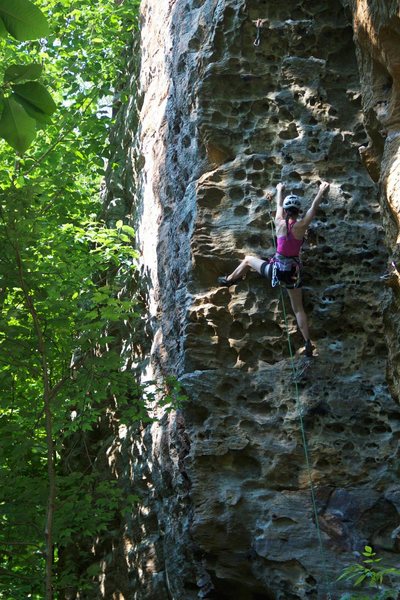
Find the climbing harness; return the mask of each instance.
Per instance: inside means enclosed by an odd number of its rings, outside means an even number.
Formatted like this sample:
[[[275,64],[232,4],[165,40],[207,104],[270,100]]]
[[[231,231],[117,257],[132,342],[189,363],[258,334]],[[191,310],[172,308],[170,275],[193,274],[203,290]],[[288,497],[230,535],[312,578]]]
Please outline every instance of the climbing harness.
[[[272,287],[275,287],[281,283],[278,277],[278,270],[287,273],[291,273],[291,279],[293,280],[293,284],[290,284],[295,288],[299,286],[301,279],[301,263],[298,257],[287,257],[281,254],[276,252],[274,256],[271,260],[272,268],[272,282],[271,280]]]
[[[322,561],[324,564],[324,577],[326,589],[326,600],[334,600],[331,591],[331,586],[327,574],[328,562],[326,558],[319,521],[318,508],[317,509],[316,496],[312,476],[310,456],[304,424],[304,415],[303,406],[300,397],[298,382],[299,382],[299,374],[296,369],[294,355],[290,338],[288,322],[283,293],[282,286],[280,286],[279,290],[285,325],[292,372],[292,380],[295,387],[296,401],[296,405],[298,409],[300,428],[303,447],[305,460],[309,483],[312,507]],[[270,222],[275,248],[276,250],[275,236],[275,232],[273,228],[273,220],[270,208],[268,208],[270,218]],[[307,369],[309,368],[312,358],[308,362]]]

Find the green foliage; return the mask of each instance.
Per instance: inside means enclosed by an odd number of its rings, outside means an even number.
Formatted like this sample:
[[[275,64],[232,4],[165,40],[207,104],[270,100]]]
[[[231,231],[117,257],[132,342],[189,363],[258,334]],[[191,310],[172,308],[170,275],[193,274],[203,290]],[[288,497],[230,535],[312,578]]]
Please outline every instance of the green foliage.
[[[49,27],[46,19],[43,14],[33,3],[28,0],[0,0],[0,18],[3,26],[0,31],[5,30],[17,40],[21,41],[35,39],[47,36],[49,32]]]
[[[3,110],[0,119],[0,136],[4,138],[9,144],[19,151],[24,152],[30,146],[36,134],[36,123],[23,108],[14,98],[10,97],[3,100]]]
[[[166,388],[157,387],[157,396],[159,399],[158,404],[175,410],[183,407],[188,400],[188,398],[184,392],[182,385],[176,378],[171,376],[167,376],[164,383]]]
[[[43,330],[53,391],[54,435],[57,454],[62,455],[64,443],[76,432],[92,431],[101,417],[103,403],[113,394],[123,405],[134,392],[138,392],[131,373],[121,373],[123,358],[111,346],[115,336],[111,332],[112,324],[123,321],[132,325],[138,314],[135,303],[118,297],[119,287],[111,272],[115,268],[125,278],[133,268],[136,253],[133,249],[131,236],[92,220],[78,226],[68,223],[55,228],[54,220],[49,220],[42,206],[35,202],[34,189],[26,188],[8,190],[0,196],[1,208],[0,237],[2,241],[0,263],[2,298],[0,352],[0,389],[2,400],[0,415],[0,433],[3,443],[0,459],[2,466],[0,502],[3,506],[4,539],[0,536],[0,546],[12,543],[14,552],[3,556],[2,567],[9,576],[10,585],[17,571],[31,572],[31,592],[39,593],[41,588],[39,575],[43,559],[42,536],[47,488],[46,455],[40,357],[37,351],[37,341],[30,313],[24,300],[23,281],[28,289]],[[111,500],[110,490],[98,486],[95,502],[63,531],[65,506],[70,506],[64,496],[67,477],[58,481],[59,489],[56,516],[55,542],[62,545],[71,535],[98,534],[106,528],[105,524],[110,515],[115,513],[116,505]],[[70,378],[70,356],[75,353],[76,377]],[[130,405],[130,422],[141,417],[142,410],[134,410]],[[20,269],[12,269],[19,255]],[[15,587],[9,587],[9,594],[16,594]],[[36,553],[29,553],[33,545],[37,547]],[[78,415],[73,421],[70,416],[73,411]],[[89,476],[84,489],[92,484]],[[73,495],[79,500],[79,489]],[[88,524],[92,518],[91,530]]]
[[[24,156],[16,159],[6,144],[0,144],[0,436],[2,443],[0,450],[0,599],[34,598],[42,600],[46,549],[44,531],[49,490],[46,395],[51,415],[51,437],[54,448],[56,488],[54,522],[54,591],[62,596],[71,587],[83,596],[91,589],[100,567],[92,552],[93,540],[110,536],[120,515],[127,514],[139,499],[132,489],[124,489],[111,472],[105,473],[94,452],[101,452],[101,432],[112,422],[117,427],[152,422],[148,409],[160,401],[165,408],[179,408],[186,399],[179,384],[171,377],[161,387],[153,382],[141,386],[120,351],[121,335],[132,354],[141,337],[141,313],[131,283],[135,275],[137,254],[133,247],[134,231],[126,217],[108,225],[100,218],[101,208],[98,191],[110,151],[108,136],[117,106],[126,100],[123,51],[136,26],[138,0],[127,0],[118,5],[107,0],[82,0],[77,4],[66,0],[38,0],[36,4],[48,17],[52,29],[47,39],[19,44],[10,42],[12,14],[6,24],[1,8],[14,4],[0,1],[0,33],[4,29],[0,45],[5,66],[0,103],[0,134]],[[28,6],[28,0],[19,0],[18,7]],[[13,30],[22,40],[23,29]],[[44,384],[44,373],[49,381],[49,391]],[[58,105],[57,119],[50,119]]]
[[[41,75],[43,71],[42,65],[35,63],[24,65],[12,65],[5,70],[4,77],[4,82],[7,83],[11,82],[16,83],[20,83],[24,81],[34,80],[38,79]]]
[[[112,520],[117,512],[130,508],[137,502],[138,497],[134,495],[125,496],[121,488],[116,480],[107,480],[99,481],[92,473],[82,478],[82,473],[72,472],[67,475],[58,479],[60,504],[56,520],[56,536],[59,547],[67,545],[75,538],[80,539],[84,537],[91,539],[107,531]]]
[[[122,283],[132,280],[137,256],[132,246],[134,231],[125,220],[109,226],[99,218],[101,207],[98,191],[108,155],[108,133],[113,120],[115,85],[117,78],[123,86],[123,48],[136,25],[137,0],[126,0],[120,7],[107,1],[69,1],[43,0],[35,3],[49,18],[52,33],[46,39],[16,45],[6,36],[0,42],[5,69],[0,102],[0,133],[20,152],[30,151],[17,160],[6,144],[0,144],[0,435],[2,442],[0,450],[0,599],[43,598],[45,552],[44,531],[48,490],[48,472],[42,350],[47,360],[57,475],[57,490],[54,525],[56,589],[72,584],[66,564],[57,569],[63,549],[72,545],[83,548],[112,527],[114,516],[136,501],[135,493],[121,489],[113,479],[105,480],[86,447],[87,436],[94,436],[108,416],[129,426],[136,421],[150,422],[144,401],[144,391],[126,365],[118,349],[121,325],[128,344],[135,345],[140,334],[140,315],[133,291],[121,296]],[[90,562],[72,583],[85,591],[97,568]],[[4,10],[18,3],[0,1],[0,29],[6,22]],[[79,447],[79,459],[87,457],[87,469],[84,474],[74,458],[75,447]],[[39,352],[38,334],[33,322],[33,307],[45,345]],[[57,122],[49,120],[55,107],[52,97],[59,108]],[[9,13],[4,35],[12,30],[12,17]],[[22,26],[13,32],[22,38]],[[20,0],[19,9],[31,3]],[[47,123],[37,137],[37,127]],[[21,10],[22,24],[27,13]]]
[[[45,87],[37,81],[28,81],[27,82],[13,85],[13,91],[17,101],[22,105],[30,116],[39,121],[44,118],[51,116],[56,109],[56,106],[51,96]]]
[[[381,558],[376,558],[376,554],[370,546],[365,546],[364,551],[362,554],[365,558],[362,562],[346,567],[343,571],[338,580],[350,580],[354,586],[366,586],[376,591],[375,595],[358,593],[347,593],[341,596],[341,600],[397,600],[398,592],[392,589],[383,589],[386,579],[391,576],[400,576],[400,570],[392,567],[385,567],[380,564],[382,560]]]
[[[3,85],[0,89],[1,108],[0,125],[0,137],[7,141],[9,145],[22,154],[26,151],[35,138],[37,127],[41,124],[50,122],[50,117],[56,111],[56,106],[50,94],[44,85],[36,81],[42,73],[42,66],[37,63],[11,65],[5,69]],[[49,34],[48,23],[42,12],[29,0],[14,0],[10,2],[6,0],[0,0],[0,37],[5,37],[8,31],[17,40],[21,41],[34,39]]]

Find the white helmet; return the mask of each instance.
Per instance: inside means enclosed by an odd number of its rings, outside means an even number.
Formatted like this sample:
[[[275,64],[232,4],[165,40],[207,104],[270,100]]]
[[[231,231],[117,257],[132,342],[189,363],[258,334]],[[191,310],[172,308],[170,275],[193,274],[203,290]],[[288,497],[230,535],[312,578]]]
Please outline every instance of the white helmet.
[[[283,208],[286,209],[294,208],[300,211],[301,207],[301,199],[297,196],[293,194],[291,194],[285,197],[283,204]]]

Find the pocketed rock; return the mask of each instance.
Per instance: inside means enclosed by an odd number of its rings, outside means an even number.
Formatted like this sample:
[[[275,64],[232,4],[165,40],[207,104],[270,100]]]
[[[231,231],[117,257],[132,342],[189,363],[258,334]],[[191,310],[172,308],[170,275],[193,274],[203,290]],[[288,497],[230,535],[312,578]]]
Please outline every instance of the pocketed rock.
[[[366,157],[366,166],[372,178],[379,181],[379,195],[385,234],[385,241],[389,254],[387,266],[387,282],[392,290],[391,301],[384,316],[386,337],[389,350],[388,379],[393,394],[398,398],[400,386],[400,356],[399,351],[400,325],[398,317],[400,306],[400,69],[399,51],[400,37],[400,15],[398,2],[393,0],[370,3],[360,0],[351,0],[349,4],[353,15],[353,23],[360,77],[365,126],[370,143],[362,149],[361,155]]]

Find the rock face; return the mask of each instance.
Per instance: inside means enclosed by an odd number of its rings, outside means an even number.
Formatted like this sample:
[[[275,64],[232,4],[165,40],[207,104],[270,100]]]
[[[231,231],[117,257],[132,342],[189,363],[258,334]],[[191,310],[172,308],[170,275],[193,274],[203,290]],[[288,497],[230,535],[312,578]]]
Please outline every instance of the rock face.
[[[385,2],[379,1],[373,3],[360,0],[352,0],[350,4],[354,19],[354,31],[359,67],[366,129],[369,139],[369,145],[363,148],[361,155],[370,174],[380,185],[380,198],[385,234],[385,240],[390,254],[389,283],[393,289],[392,302],[385,315],[386,334],[389,351],[389,368],[388,379],[393,393],[398,399],[400,387],[400,366],[399,347],[400,331],[399,318],[400,248],[400,164],[399,160],[400,138],[400,59],[399,55],[400,33],[400,12],[398,2],[392,1]]]
[[[399,438],[399,274],[381,280],[391,256],[398,260],[399,204],[398,132],[400,115],[396,47],[399,23],[394,2],[269,0],[142,0],[141,107],[138,140],[139,238],[152,334],[151,370],[159,377],[173,373],[182,382],[190,400],[182,409],[139,432],[128,432],[119,450],[121,472],[128,473],[141,498],[124,528],[126,584],[102,593],[107,598],[195,600],[201,598],[224,600],[286,600],[338,598],[346,586],[335,581],[341,571],[368,542],[390,563],[399,550],[400,483],[396,466]],[[301,340],[286,297],[254,273],[230,289],[218,287],[216,277],[231,271],[245,254],[272,255],[274,238],[270,226],[274,206],[265,197],[280,180],[309,203],[323,178],[331,182],[330,194],[311,227],[302,254],[305,267],[304,298],[317,355],[307,373],[293,372],[301,363]],[[361,159],[369,167],[372,180],[363,166],[357,149],[370,139]],[[353,38],[352,17],[361,75],[361,88]],[[287,341],[296,353],[292,363]]]

